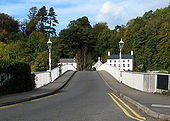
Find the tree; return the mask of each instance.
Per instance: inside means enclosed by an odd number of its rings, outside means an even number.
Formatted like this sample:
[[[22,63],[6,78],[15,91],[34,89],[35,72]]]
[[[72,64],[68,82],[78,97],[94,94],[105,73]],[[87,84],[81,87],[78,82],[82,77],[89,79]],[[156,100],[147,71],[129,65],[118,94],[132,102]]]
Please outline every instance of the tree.
[[[74,58],[74,56],[76,56],[78,61],[78,67],[81,71],[82,70],[89,67],[87,67],[88,60],[89,62],[87,55],[93,50],[95,43],[94,33],[90,24],[87,17],[85,16],[76,20],[71,21],[68,26],[68,28],[61,31],[59,35],[59,38],[63,46],[63,48],[67,48],[67,50],[62,50],[64,51],[68,51],[68,53],[72,54]],[[64,55],[64,54],[65,53],[61,54]]]
[[[48,52],[46,51],[42,51],[44,52],[37,53],[36,59],[34,60],[32,66],[31,65],[31,70],[34,72],[44,71],[48,69]]]
[[[15,20],[10,16],[6,14],[2,13],[0,13],[0,33],[3,31],[5,31],[9,33],[13,32],[17,33],[19,29],[19,25],[18,21]]]
[[[38,30],[42,32],[45,32],[46,27],[45,26],[46,22],[47,24],[48,16],[47,17],[48,13],[45,6],[43,6],[43,7],[39,9],[37,14],[38,20]]]
[[[76,20],[71,21],[68,26],[69,27],[76,26],[87,27],[91,28],[90,22],[89,21],[87,17],[85,16],[81,18],[79,18]]]
[[[47,24],[48,22],[49,26],[47,26],[47,30],[45,31],[47,31],[49,36],[51,35],[49,34],[54,35],[56,36],[56,31],[54,27],[56,26],[57,23],[58,25],[58,20],[56,18],[57,15],[54,10],[52,6],[49,10]]]
[[[32,55],[31,54],[31,50],[26,42],[18,41],[16,42],[14,42],[7,45],[4,49],[5,53],[4,52],[4,57],[2,58],[17,60],[28,62],[32,61],[31,60]]]
[[[170,24],[168,22],[164,22],[166,23],[163,23],[159,31],[158,37],[160,40],[159,44],[156,47],[156,48],[158,51],[158,53],[154,56],[155,58],[154,57],[155,62],[154,60],[154,65],[163,69],[167,69],[169,67],[170,63],[170,39],[169,40],[170,36]]]
[[[100,34],[98,33],[100,33],[104,31],[106,29],[108,29],[107,23],[98,23],[94,25],[93,28],[94,33],[95,31],[96,37]]]
[[[7,44],[3,42],[0,42],[0,59],[5,58],[7,58],[3,55],[5,55],[4,48],[6,48]]]
[[[47,48],[47,44],[46,43],[48,39],[47,38],[42,32],[37,32],[35,31],[30,34],[28,44],[31,49],[33,53],[42,52],[46,50]]]
[[[8,42],[7,41],[10,37],[10,33],[17,33],[19,30],[19,22],[16,20],[15,20],[10,16],[6,14],[2,13],[0,13],[0,41],[4,42]]]
[[[37,7],[34,7],[30,8],[28,16],[29,17],[29,21],[27,24],[27,21],[25,21],[26,23],[25,22],[26,26],[26,34],[29,35],[34,31],[37,30],[38,19],[37,12]]]

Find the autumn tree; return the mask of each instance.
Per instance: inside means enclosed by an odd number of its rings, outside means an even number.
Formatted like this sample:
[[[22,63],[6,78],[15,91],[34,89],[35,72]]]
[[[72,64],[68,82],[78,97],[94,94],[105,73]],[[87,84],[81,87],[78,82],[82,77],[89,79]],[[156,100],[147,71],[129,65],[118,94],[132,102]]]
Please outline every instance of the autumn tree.
[[[10,16],[6,14],[2,13],[0,13],[0,41],[5,42],[10,38],[10,34],[13,33],[17,33],[19,30],[19,22]]]

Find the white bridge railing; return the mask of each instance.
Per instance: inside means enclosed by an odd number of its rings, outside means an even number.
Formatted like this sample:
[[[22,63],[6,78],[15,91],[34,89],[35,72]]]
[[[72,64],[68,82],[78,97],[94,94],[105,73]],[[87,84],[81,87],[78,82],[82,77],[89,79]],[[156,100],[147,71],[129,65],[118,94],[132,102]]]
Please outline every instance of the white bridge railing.
[[[72,70],[72,71],[76,71],[76,69],[71,65],[62,65],[64,66],[54,68],[54,70],[53,68],[50,75],[50,72],[46,71],[47,72],[33,72],[36,76],[35,75],[35,80],[36,88],[39,88],[43,86],[48,84],[48,83],[52,82],[61,75],[67,71]]]
[[[107,64],[102,64],[97,70],[97,71],[102,70],[106,71],[107,72],[113,76],[113,77],[117,79],[116,80],[125,84],[129,86],[130,87],[143,91],[148,92],[152,92],[163,91],[157,88],[157,86],[158,82],[157,84],[157,79],[158,75],[165,75],[169,77],[168,86],[169,84],[168,88],[170,89],[170,74],[157,74],[145,73],[129,72],[124,72],[123,70],[122,75],[121,82],[120,79],[120,70],[118,70],[118,69]]]

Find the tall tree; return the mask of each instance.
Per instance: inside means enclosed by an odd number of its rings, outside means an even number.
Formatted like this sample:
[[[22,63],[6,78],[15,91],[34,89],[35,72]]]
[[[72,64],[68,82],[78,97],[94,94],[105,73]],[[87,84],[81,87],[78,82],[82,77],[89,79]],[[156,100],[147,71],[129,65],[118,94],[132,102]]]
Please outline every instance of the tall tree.
[[[30,7],[29,14],[27,15],[29,19],[29,22],[25,21],[26,23],[26,34],[29,35],[34,31],[37,29],[38,20],[37,13],[37,7],[32,7],[31,9]]]
[[[62,44],[63,42],[63,46],[68,48],[68,52],[69,50],[72,51],[74,53],[74,57],[75,55],[77,56],[78,64],[78,68],[81,70],[86,69],[88,64],[87,64],[89,60],[88,59],[88,55],[93,49],[95,44],[94,31],[93,33],[92,28],[89,21],[88,20],[87,16],[80,18],[76,20],[71,21],[69,25],[68,24],[68,28],[60,32],[60,38]]]
[[[45,26],[47,22],[48,18],[47,14],[48,16],[48,14],[47,10],[45,6],[43,6],[43,7],[39,9],[37,14],[39,23],[38,24],[38,30],[42,32],[45,32],[46,26]]]
[[[55,35],[56,37],[56,31],[54,27],[56,27],[57,23],[58,25],[58,20],[56,18],[57,15],[54,10],[52,6],[49,10],[47,24],[48,22],[49,26],[47,26],[47,31],[50,37],[50,33],[51,35]]]

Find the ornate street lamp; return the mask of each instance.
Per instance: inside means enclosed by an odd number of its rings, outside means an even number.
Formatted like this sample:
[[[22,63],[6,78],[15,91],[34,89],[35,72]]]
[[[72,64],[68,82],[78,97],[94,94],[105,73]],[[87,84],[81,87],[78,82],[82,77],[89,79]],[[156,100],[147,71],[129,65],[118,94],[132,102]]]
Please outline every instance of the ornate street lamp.
[[[124,43],[122,40],[122,37],[120,43],[119,41],[120,54],[120,82],[122,82],[122,73],[123,69],[122,66],[121,53]]]

